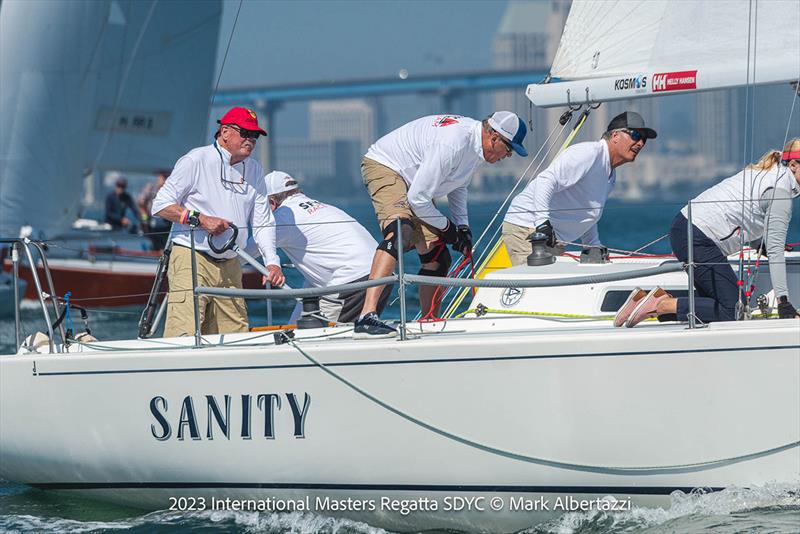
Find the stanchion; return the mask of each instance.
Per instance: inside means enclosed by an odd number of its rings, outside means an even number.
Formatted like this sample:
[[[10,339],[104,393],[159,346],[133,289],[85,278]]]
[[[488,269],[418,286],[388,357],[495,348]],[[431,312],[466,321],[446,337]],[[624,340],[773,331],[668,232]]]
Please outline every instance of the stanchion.
[[[687,258],[688,264],[688,276],[689,280],[688,285],[688,294],[689,312],[688,316],[689,328],[693,330],[696,326],[695,321],[695,306],[694,283],[693,239],[692,208],[691,199],[687,205],[687,216],[688,214],[687,229],[688,254]]]
[[[400,316],[400,340],[402,341],[406,340],[406,310],[405,287],[404,264],[404,249],[402,237],[401,219],[397,218],[397,246],[398,260],[399,282]]]
[[[201,348],[201,336],[199,310],[199,295],[196,293],[197,283],[196,254],[194,237],[195,227],[190,225],[191,260],[192,290],[194,311],[195,333],[195,348]]]

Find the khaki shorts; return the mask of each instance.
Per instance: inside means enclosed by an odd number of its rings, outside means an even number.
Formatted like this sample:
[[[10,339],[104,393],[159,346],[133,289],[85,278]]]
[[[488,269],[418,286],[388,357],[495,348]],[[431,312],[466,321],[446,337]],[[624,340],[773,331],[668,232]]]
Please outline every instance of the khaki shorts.
[[[527,265],[527,258],[532,252],[532,243],[526,238],[536,230],[504,221],[502,228],[502,237],[511,262],[512,266],[523,265]],[[561,255],[564,251],[564,246],[557,242],[555,247],[546,247],[547,251],[556,256]]]
[[[167,314],[164,337],[176,337],[186,335],[194,335],[195,328],[191,270],[191,250],[185,246],[173,245],[168,268],[169,289]],[[199,298],[199,309],[201,330],[201,334],[217,334],[247,332],[249,328],[246,304],[243,298],[215,297],[202,294]],[[242,271],[238,257],[216,263],[198,252],[196,256],[197,286],[238,288],[242,288]]]
[[[534,229],[517,225],[509,222],[503,222],[502,229],[502,235],[505,246],[511,261],[512,266],[523,265],[527,265],[527,256],[531,254],[532,250],[531,243],[526,239],[534,230]]]
[[[404,243],[404,248],[408,250],[413,245],[424,244],[427,249],[427,244],[439,239],[439,235],[434,231],[432,227],[424,223],[414,215],[408,202],[408,186],[402,177],[394,170],[367,158],[363,158],[361,166],[363,181],[370,195],[381,229],[394,222],[398,216],[411,220],[414,226],[411,243]]]

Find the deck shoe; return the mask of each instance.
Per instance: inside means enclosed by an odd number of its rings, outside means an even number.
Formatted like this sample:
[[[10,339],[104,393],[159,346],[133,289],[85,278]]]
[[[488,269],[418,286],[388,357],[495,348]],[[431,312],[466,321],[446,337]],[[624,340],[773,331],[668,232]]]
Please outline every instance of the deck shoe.
[[[374,312],[370,312],[355,321],[355,326],[353,335],[353,339],[374,339],[396,337],[398,333],[397,330],[381,320],[379,316]]]
[[[657,312],[657,306],[660,301],[667,298],[671,298],[670,294],[660,287],[656,287],[649,292],[645,297],[641,299],[631,313],[625,323],[626,327],[630,328],[648,318],[656,316]]]
[[[641,288],[637,286],[629,295],[623,305],[619,309],[614,319],[613,323],[614,327],[622,327],[628,318],[636,307],[640,300],[644,298],[648,293]]]

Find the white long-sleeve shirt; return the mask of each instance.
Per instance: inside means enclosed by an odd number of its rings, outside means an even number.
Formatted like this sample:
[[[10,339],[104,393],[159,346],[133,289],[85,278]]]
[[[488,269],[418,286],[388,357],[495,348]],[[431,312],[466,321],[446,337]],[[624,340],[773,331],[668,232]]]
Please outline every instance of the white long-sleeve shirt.
[[[401,176],[409,186],[408,200],[414,214],[426,223],[443,230],[447,225],[447,218],[432,204],[435,198],[447,196],[450,211],[455,225],[469,224],[467,207],[468,195],[467,188],[478,165],[486,160],[483,156],[481,122],[467,117],[452,115],[431,115],[412,121],[391,132],[378,140],[368,150],[365,157],[391,168]]]
[[[580,143],[568,148],[559,156],[519,194],[512,200],[504,221],[533,229],[549,219],[559,241],[573,242],[580,238],[582,243],[589,245],[600,245],[597,223],[602,215],[606,201],[615,184],[616,175],[611,166],[608,143],[604,140]]]
[[[319,287],[349,283],[369,275],[373,257],[378,244],[366,229],[348,214],[336,207],[318,201],[299,193],[286,198],[274,213],[277,225],[277,244],[288,256],[306,280],[306,286]]]
[[[789,169],[781,165],[776,165],[767,170],[748,168],[718,183],[705,191],[692,200],[692,223],[716,244],[726,256],[739,250],[741,241],[749,243],[763,238],[766,242],[769,260],[771,281],[777,296],[788,295],[784,254],[785,241],[792,211],[792,199],[800,196],[800,187]],[[684,207],[680,212],[688,219],[688,208]]]
[[[249,157],[234,165],[230,165],[230,152],[215,143],[210,145],[193,149],[178,160],[168,179],[158,192],[152,204],[151,214],[155,215],[163,209],[173,204],[233,222],[239,229],[237,245],[244,250],[248,237],[248,224],[252,224],[254,239],[267,265],[281,265],[276,250],[276,234],[273,216],[269,206],[263,169],[257,160]],[[195,232],[195,248],[216,257],[227,258],[237,257],[235,252],[227,251],[221,255],[212,252],[207,242],[207,232],[199,228]],[[172,230],[173,242],[179,245],[191,246],[188,225],[173,223]],[[213,238],[217,247],[221,247],[230,236],[229,231]]]

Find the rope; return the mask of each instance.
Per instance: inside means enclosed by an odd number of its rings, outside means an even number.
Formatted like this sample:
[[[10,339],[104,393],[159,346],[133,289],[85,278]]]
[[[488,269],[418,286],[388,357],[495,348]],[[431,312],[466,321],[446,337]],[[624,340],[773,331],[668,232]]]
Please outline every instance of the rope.
[[[455,316],[455,318],[462,318],[469,314],[475,314],[478,318],[489,313],[498,314],[531,316],[554,317],[576,319],[611,320],[615,319],[613,315],[594,315],[574,314],[536,311],[514,310],[505,310],[490,308],[480,304],[475,308],[470,309]],[[646,320],[655,320],[655,318],[650,318]]]
[[[752,453],[719,459],[680,464],[653,466],[612,466],[584,464],[549,459],[511,451],[478,442],[443,429],[407,413],[389,404],[356,385],[318,361],[297,345],[295,341],[287,336],[285,340],[305,358],[324,372],[362,396],[388,411],[420,427],[445,438],[488,453],[524,462],[573,471],[634,476],[681,473],[709,470],[774,454],[800,446],[800,440]]]

